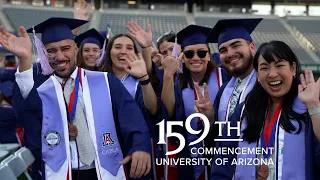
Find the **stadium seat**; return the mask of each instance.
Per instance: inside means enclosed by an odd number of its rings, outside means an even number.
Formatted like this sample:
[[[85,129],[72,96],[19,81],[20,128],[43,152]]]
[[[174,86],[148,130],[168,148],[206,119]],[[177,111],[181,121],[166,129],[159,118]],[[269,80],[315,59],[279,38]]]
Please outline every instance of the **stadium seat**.
[[[1,150],[0,148],[0,163],[1,161],[1,160],[5,158],[9,153],[9,152],[5,150]]]
[[[14,155],[11,155],[5,159],[1,162],[1,165],[9,167],[13,173],[15,177],[19,177],[23,172],[27,177],[29,179],[31,179],[30,175],[28,174],[27,169],[28,168],[24,162],[23,161],[23,160],[18,157]]]
[[[0,165],[0,170],[1,180],[12,180],[16,179],[16,177],[9,167],[8,166]]]
[[[19,157],[26,165],[27,167],[31,165],[35,160],[34,156],[33,155],[29,149],[24,147],[21,148],[17,151],[15,152],[15,156]]]

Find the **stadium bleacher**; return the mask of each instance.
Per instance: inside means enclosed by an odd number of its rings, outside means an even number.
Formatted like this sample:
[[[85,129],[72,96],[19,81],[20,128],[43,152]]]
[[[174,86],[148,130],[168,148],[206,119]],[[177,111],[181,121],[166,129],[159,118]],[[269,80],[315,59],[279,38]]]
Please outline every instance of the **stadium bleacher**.
[[[259,24],[252,34],[253,41],[254,41],[256,45],[256,50],[263,42],[268,42],[273,40],[277,40],[282,41],[286,43],[291,47],[298,57],[302,64],[306,63],[309,64],[315,64],[316,62],[308,53],[290,33],[284,26],[277,17],[263,17],[263,21]],[[224,16],[216,17],[206,17],[202,15],[200,16],[196,16],[195,19],[196,24],[202,25],[205,26],[212,27],[218,20],[226,18],[230,18],[229,16],[223,17]],[[211,45],[215,52],[218,52],[217,45]]]
[[[73,12],[71,8],[67,9],[54,8],[50,8],[42,7],[43,8],[27,7],[23,8],[19,7],[5,7],[7,8],[3,8],[3,11],[11,23],[14,29],[18,30],[20,26],[23,26],[27,28],[32,27],[32,25],[38,24],[39,23],[51,17],[58,17],[73,18]],[[89,27],[88,23],[82,27],[80,33],[86,31]]]
[[[320,21],[318,18],[314,18],[296,17],[288,17],[288,23],[294,27],[304,35],[309,41],[313,46],[315,49],[316,54],[320,57],[320,43],[319,45],[320,39]]]
[[[138,23],[142,28],[146,29],[148,23],[152,25],[153,40],[156,41],[156,39],[164,33],[171,30],[177,32],[179,31],[188,25],[186,18],[182,15],[167,15],[169,14],[163,15],[159,14],[159,15],[148,14],[126,13],[118,13],[106,12],[101,14],[101,19],[100,24],[98,28],[100,30],[105,30],[108,24],[109,24],[112,29],[113,34],[124,33],[128,32],[127,31],[124,27],[129,21],[134,21]]]

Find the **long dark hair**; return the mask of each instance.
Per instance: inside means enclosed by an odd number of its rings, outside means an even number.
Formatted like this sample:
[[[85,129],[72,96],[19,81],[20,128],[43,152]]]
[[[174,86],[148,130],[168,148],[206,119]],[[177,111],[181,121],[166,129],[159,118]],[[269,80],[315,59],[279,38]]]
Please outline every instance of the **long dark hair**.
[[[266,110],[268,109],[268,102],[269,96],[260,84],[261,83],[256,82],[251,92],[247,96],[245,100],[245,109],[242,118],[246,118],[247,122],[247,127],[243,132],[244,136],[243,139],[250,143],[257,141],[260,137],[261,131],[264,125],[265,119]],[[300,65],[299,61],[297,57],[288,45],[283,42],[279,41],[273,41],[262,44],[257,51],[253,60],[253,65],[255,70],[258,71],[258,60],[261,55],[268,63],[275,62],[275,57],[289,62],[290,65],[296,64],[296,74],[300,74]],[[293,77],[291,88],[288,93],[284,97],[282,104],[282,111],[280,119],[280,126],[287,132],[291,133],[296,130],[295,126],[291,122],[290,120],[297,120],[299,125],[299,130],[295,133],[300,134],[302,127],[302,123],[305,119],[306,115],[304,114],[299,114],[293,111],[292,106],[296,97],[298,93],[298,86],[300,83],[299,76]]]
[[[84,45],[84,44],[80,46],[77,53],[76,58],[76,65],[79,67],[89,70],[94,71],[98,71],[98,67],[94,66],[95,67],[90,67],[86,65],[84,58],[82,54],[83,49]]]
[[[127,37],[132,40],[134,46],[134,50],[136,54],[138,54],[138,50],[135,42],[133,38],[130,36],[126,34],[118,34],[114,36],[113,36],[109,41],[106,47],[106,53],[104,58],[100,66],[98,67],[99,71],[113,73],[112,66],[111,54],[111,50],[113,46],[115,40],[120,37]]]
[[[180,81],[180,85],[181,89],[187,88],[189,83],[189,86],[192,88],[194,88],[193,81],[191,77],[191,73],[189,69],[186,67],[184,63],[183,64],[183,74],[180,74],[179,77]],[[217,68],[217,65],[215,63],[212,59],[211,52],[209,47],[207,44],[208,49],[208,53],[210,57],[210,61],[208,62],[206,71],[204,77],[199,84],[200,85],[201,85],[206,82],[208,82],[211,72]],[[183,52],[183,49],[182,50]]]

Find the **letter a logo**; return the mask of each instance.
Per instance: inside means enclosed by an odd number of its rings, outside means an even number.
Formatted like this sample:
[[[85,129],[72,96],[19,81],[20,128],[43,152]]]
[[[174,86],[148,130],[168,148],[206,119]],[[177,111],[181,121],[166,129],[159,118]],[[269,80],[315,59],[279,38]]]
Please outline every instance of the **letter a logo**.
[[[103,136],[103,146],[105,146],[114,144],[116,143],[112,140],[111,135],[111,133],[104,133]]]

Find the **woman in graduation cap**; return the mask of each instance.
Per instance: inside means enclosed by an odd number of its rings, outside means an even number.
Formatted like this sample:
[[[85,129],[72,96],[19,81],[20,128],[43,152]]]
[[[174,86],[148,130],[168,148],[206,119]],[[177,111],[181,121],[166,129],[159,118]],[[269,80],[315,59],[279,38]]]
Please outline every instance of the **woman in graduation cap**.
[[[104,53],[103,47],[104,43],[108,40],[104,38],[98,31],[94,29],[91,29],[87,31],[77,36],[76,35],[75,42],[76,42],[79,49],[77,53],[77,66],[86,69],[96,71],[102,60]]]
[[[179,56],[178,61],[175,57],[166,58],[163,64],[164,70],[164,83],[161,98],[167,109],[170,117],[177,120],[185,121],[187,117],[196,112],[194,107],[199,95],[205,93],[203,94],[213,102],[218,91],[222,84],[228,80],[225,72],[218,68],[211,59],[211,55],[209,47],[205,40],[211,29],[202,26],[194,25],[189,25],[184,29],[177,33],[177,43],[181,44],[181,48],[183,53]],[[207,171],[203,165],[197,165],[192,167],[193,173],[188,179],[207,179]],[[182,58],[183,66],[183,72],[179,78],[179,82],[174,84],[174,79],[173,77],[177,70],[179,65],[179,58]],[[188,133],[183,128],[181,133],[186,138],[187,144],[198,139],[198,136]],[[194,118],[191,122],[192,129],[197,130],[202,130],[202,123],[200,119]],[[190,156],[190,149],[194,147],[199,147],[203,146],[202,142],[195,145],[187,147],[181,153],[182,156]],[[193,158],[201,158],[201,155],[193,155]],[[196,85],[199,92],[195,90],[195,83]],[[180,177],[184,175],[179,173],[179,179]],[[212,119],[214,117],[208,117],[208,119]]]
[[[316,85],[311,71],[306,70],[305,75],[301,75],[301,83],[298,74],[300,71],[300,63],[296,56],[289,46],[280,41],[271,41],[260,46],[253,60],[253,64],[254,68],[257,73],[257,80],[252,90],[248,95],[244,103],[238,105],[234,113],[231,117],[231,127],[237,126],[237,122],[241,122],[241,134],[240,136],[243,141],[237,142],[228,141],[224,142],[218,142],[217,147],[221,147],[234,148],[238,147],[242,149],[261,148],[260,154],[258,150],[256,154],[247,153],[245,154],[216,155],[214,159],[221,158],[228,158],[228,162],[223,166],[219,166],[213,163],[211,179],[243,179],[247,180],[254,179],[264,180],[269,179],[277,179],[281,180],[294,179],[320,179],[316,174],[320,166],[319,143],[315,138],[312,125],[314,121],[319,121],[319,89],[317,95],[312,87]],[[231,137],[227,137],[226,127],[223,132],[223,138],[239,139],[236,132],[231,131]],[[257,164],[241,164],[240,161],[249,159],[254,160]]]
[[[141,54],[138,54],[138,50],[133,38],[126,34],[117,34],[111,38],[106,48],[106,54],[105,58],[102,62],[100,67],[100,71],[104,71],[112,73],[120,80],[131,95],[136,101],[140,107],[146,120],[149,130],[151,137],[154,139],[156,135],[154,128],[155,124],[161,120],[161,112],[164,107],[160,101],[157,97],[153,88],[150,82],[150,78],[147,72],[147,68],[144,59]],[[155,151],[153,149],[153,155],[155,155]],[[153,168],[155,168],[155,164],[153,164]]]

